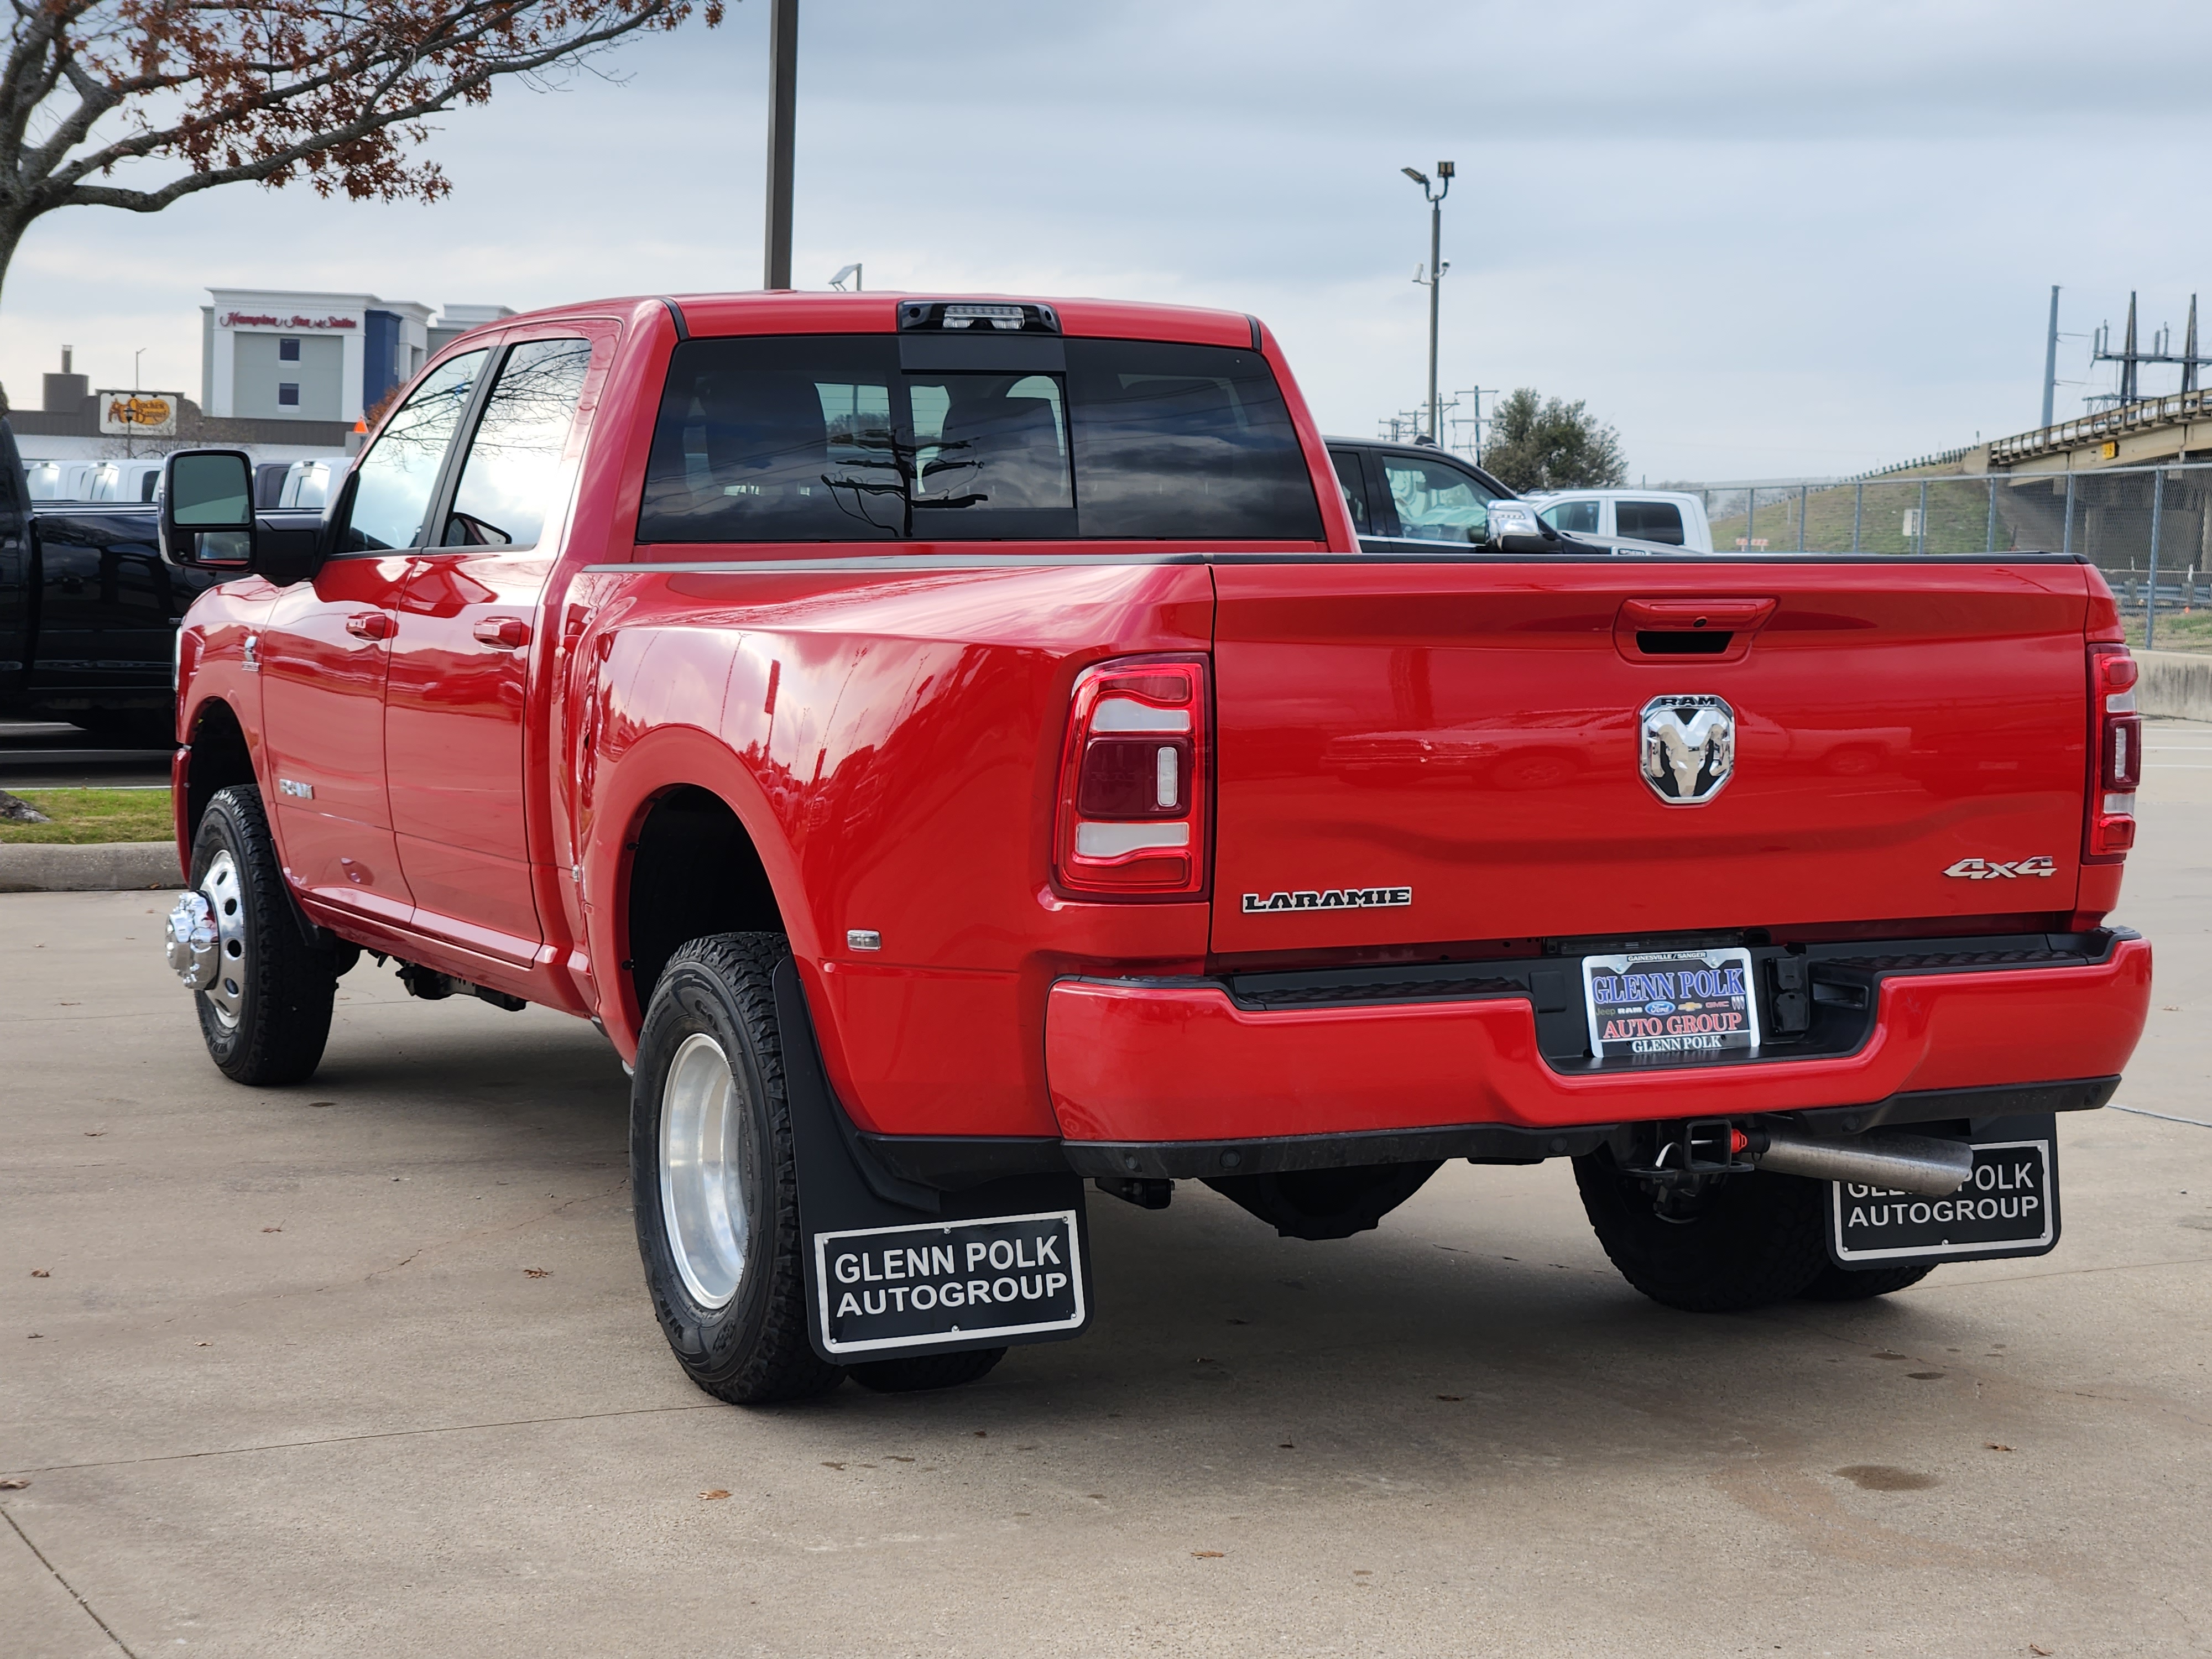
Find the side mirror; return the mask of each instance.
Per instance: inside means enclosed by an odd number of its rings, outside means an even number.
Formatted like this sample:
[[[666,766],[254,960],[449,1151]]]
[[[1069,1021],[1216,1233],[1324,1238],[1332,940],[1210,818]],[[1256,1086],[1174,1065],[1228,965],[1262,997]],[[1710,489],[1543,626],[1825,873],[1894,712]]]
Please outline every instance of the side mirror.
[[[252,465],[242,451],[187,450],[173,453],[164,462],[159,519],[159,542],[164,560],[183,567],[247,569],[253,550]]]
[[[1541,521],[1534,507],[1524,502],[1494,501],[1488,504],[1489,546],[1495,551],[1510,554],[1544,554],[1561,551],[1559,533]]]
[[[280,518],[274,523],[258,523],[252,503],[254,473],[251,459],[241,451],[198,450],[174,452],[164,464],[158,533],[163,557],[170,562],[190,567],[257,574],[281,586],[312,577],[320,564],[322,540],[319,527],[295,527]]]

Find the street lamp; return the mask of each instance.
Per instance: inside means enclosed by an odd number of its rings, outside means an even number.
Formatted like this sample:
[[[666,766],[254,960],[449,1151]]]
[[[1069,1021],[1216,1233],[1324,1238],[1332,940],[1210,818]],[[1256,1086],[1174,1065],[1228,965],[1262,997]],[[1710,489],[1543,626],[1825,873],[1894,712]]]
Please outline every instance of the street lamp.
[[[1425,279],[1417,274],[1416,282],[1425,282],[1430,290],[1430,313],[1427,412],[1428,439],[1432,445],[1439,441],[1438,375],[1437,372],[1440,280],[1448,267],[1440,258],[1441,207],[1456,169],[1454,162],[1443,160],[1437,164],[1437,183],[1411,166],[1401,170],[1421,188],[1431,209],[1431,252]]]
[[[855,263],[845,265],[829,279],[829,285],[833,289],[842,292],[844,283],[848,278],[853,281],[854,292],[863,291],[862,264]]]

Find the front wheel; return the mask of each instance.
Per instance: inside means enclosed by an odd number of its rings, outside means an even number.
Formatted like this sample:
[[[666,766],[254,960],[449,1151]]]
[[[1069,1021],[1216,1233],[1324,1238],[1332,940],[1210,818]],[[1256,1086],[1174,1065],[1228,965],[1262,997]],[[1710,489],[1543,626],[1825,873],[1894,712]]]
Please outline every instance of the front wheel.
[[[702,1390],[735,1404],[758,1404],[816,1395],[836,1388],[846,1373],[817,1356],[809,1340],[793,1129],[786,1096],[772,974],[789,950],[782,935],[750,932],[694,939],[672,955],[653,992],[641,1035],[633,1083],[631,1164],[636,1229],[649,1291],[665,1335],[680,1364]]]
[[[210,1058],[227,1076],[244,1085],[264,1086],[301,1083],[314,1073],[325,1049],[332,1018],[337,975],[336,955],[311,945],[295,914],[256,787],[232,786],[216,793],[201,818],[191,851],[192,889],[181,897],[171,920],[171,961],[194,991],[198,1020]]]
[[[1828,1264],[1821,1202],[1824,1182],[1767,1172],[1734,1174],[1709,1182],[1696,1194],[1667,1194],[1663,1205],[1644,1182],[1616,1169],[1608,1153],[1602,1151],[1574,1159],[1577,1181],[1589,1219],[1608,1257],[1630,1284],[1655,1302],[1692,1312],[1740,1311],[1790,1299],[1806,1291]]]

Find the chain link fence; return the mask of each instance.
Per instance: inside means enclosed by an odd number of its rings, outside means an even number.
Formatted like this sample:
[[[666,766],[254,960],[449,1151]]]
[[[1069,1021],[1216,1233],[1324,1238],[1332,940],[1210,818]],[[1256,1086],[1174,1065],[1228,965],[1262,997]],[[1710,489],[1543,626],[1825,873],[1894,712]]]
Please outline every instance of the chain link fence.
[[[1697,493],[1705,502],[1717,550],[1935,555],[2043,550],[2081,554],[2100,567],[2120,602],[2133,641],[2159,648],[2212,650],[2212,463],[2106,468],[2081,472],[1900,473],[1856,480],[1669,485]]]

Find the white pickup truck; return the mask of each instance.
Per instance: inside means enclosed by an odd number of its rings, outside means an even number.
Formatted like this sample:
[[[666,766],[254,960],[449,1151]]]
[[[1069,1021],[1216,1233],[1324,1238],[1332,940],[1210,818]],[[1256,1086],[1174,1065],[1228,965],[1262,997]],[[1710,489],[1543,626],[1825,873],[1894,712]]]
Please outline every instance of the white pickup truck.
[[[1584,538],[1661,544],[1666,548],[1709,554],[1714,551],[1709,520],[1701,497],[1688,493],[1624,489],[1578,489],[1532,493],[1525,498],[1539,507],[1539,516],[1556,531]]]

